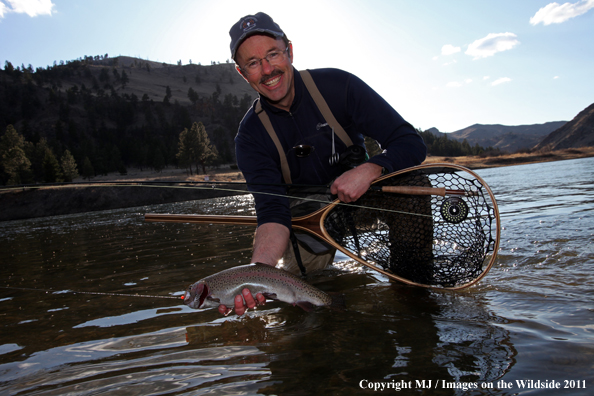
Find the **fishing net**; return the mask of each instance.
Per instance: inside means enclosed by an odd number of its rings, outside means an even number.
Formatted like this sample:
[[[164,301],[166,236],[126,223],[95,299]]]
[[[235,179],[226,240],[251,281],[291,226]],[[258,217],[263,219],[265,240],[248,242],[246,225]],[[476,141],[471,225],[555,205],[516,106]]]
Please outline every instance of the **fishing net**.
[[[385,178],[375,183],[373,187],[396,186],[441,187],[457,192],[445,196],[396,194],[370,190],[352,205],[337,205],[329,211],[323,221],[326,231],[338,244],[366,262],[414,283],[439,287],[455,287],[475,281],[488,268],[484,265],[487,255],[495,250],[498,219],[490,196],[481,182],[469,172],[449,167],[427,167]]]

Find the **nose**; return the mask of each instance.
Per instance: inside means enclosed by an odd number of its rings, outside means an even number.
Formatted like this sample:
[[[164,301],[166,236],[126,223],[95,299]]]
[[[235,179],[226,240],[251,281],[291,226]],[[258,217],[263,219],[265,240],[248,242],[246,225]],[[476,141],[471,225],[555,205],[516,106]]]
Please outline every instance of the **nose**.
[[[271,65],[268,60],[264,58],[261,62],[262,74],[266,75],[271,73],[274,69],[274,66]]]

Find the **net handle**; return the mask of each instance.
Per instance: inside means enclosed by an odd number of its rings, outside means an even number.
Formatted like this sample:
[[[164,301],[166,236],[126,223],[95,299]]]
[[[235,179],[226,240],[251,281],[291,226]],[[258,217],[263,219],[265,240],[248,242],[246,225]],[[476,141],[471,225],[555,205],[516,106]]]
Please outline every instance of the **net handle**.
[[[256,216],[238,216],[216,215],[181,214],[162,214],[148,213],[144,215],[145,222],[157,222],[180,223],[216,224],[241,225],[250,225],[257,226],[257,220]]]
[[[146,222],[184,223],[205,224],[242,225],[257,226],[257,216],[239,216],[217,215],[181,214],[164,214],[148,213],[143,216]],[[335,205],[328,205],[313,213],[308,215],[291,219],[293,228],[309,232],[318,237],[325,239],[321,226],[321,217],[325,211],[330,209]]]
[[[381,190],[382,192],[412,195],[436,195],[444,197],[447,195],[455,195],[474,196],[478,195],[478,191],[472,191],[458,190],[446,189],[445,187],[437,188],[431,187],[409,186],[385,186],[381,187],[372,187],[371,190]]]

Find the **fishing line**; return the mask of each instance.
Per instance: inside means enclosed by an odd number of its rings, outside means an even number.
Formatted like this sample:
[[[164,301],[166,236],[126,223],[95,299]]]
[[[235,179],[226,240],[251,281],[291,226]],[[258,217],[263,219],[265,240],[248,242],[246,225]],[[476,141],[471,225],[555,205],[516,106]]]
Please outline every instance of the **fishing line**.
[[[253,185],[258,185],[299,187],[303,188],[310,187],[322,188],[323,187],[328,188],[328,186],[318,185],[302,185],[294,184],[290,185],[278,184],[265,184],[234,182],[204,182],[198,181],[186,182],[182,181],[168,182],[144,182],[140,181],[124,182],[107,182],[69,183],[61,183],[38,185],[23,185],[6,188],[0,188],[0,191],[20,190],[29,189],[40,189],[49,187],[54,188],[62,188],[82,186],[87,187],[139,187],[162,188],[187,189],[211,190],[248,194],[256,194],[287,198],[292,198],[307,201],[326,204],[331,204],[332,202],[313,198],[292,196],[290,195],[256,191],[240,190],[227,188],[215,187],[216,184],[230,184]],[[342,202],[338,202],[336,205],[372,210],[425,217],[433,217],[430,215],[387,209],[388,208],[378,208]],[[172,184],[170,183],[183,184],[207,184],[211,187],[195,186],[164,186],[159,184]]]
[[[47,289],[28,288],[22,287],[18,287],[0,286],[0,288],[5,289],[42,292],[56,294],[64,294],[68,293],[77,294],[102,295],[107,296],[116,296],[133,297],[152,298],[175,299],[179,299],[181,297],[169,296],[148,295],[134,294],[115,293],[105,292],[99,292],[79,291],[65,290],[59,291]],[[181,299],[185,298],[183,295]]]

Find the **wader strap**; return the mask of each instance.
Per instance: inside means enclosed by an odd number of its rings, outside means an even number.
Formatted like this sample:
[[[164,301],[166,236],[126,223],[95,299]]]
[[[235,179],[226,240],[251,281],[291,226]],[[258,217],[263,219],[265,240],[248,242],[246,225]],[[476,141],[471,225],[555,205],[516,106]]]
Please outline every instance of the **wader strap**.
[[[297,263],[301,272],[303,278],[304,278],[308,275],[306,275],[306,270],[303,264],[300,253],[298,244],[297,239],[293,230],[294,229],[291,229],[290,234],[290,238],[294,252],[294,255]]]
[[[303,70],[299,72],[306,87],[324,118],[336,134],[348,148],[353,145],[352,141],[346,132],[333,115],[329,107],[314,82],[308,70]],[[273,141],[279,153],[283,177],[286,184],[292,184],[286,155],[282,146],[266,112],[262,107],[259,99],[255,106],[255,111],[266,130]]]
[[[314,82],[308,70],[301,70],[299,73],[309,92],[326,121],[334,130],[334,131],[347,147],[349,147],[353,145],[352,141],[341,125],[337,122],[330,109]]]
[[[284,180],[286,184],[292,184],[290,173],[286,156],[284,150],[272,125],[269,117],[262,107],[260,100],[258,100],[255,107],[256,114],[258,114],[260,120],[264,126],[268,133],[272,139],[278,151],[280,157],[281,167],[282,172]]]

